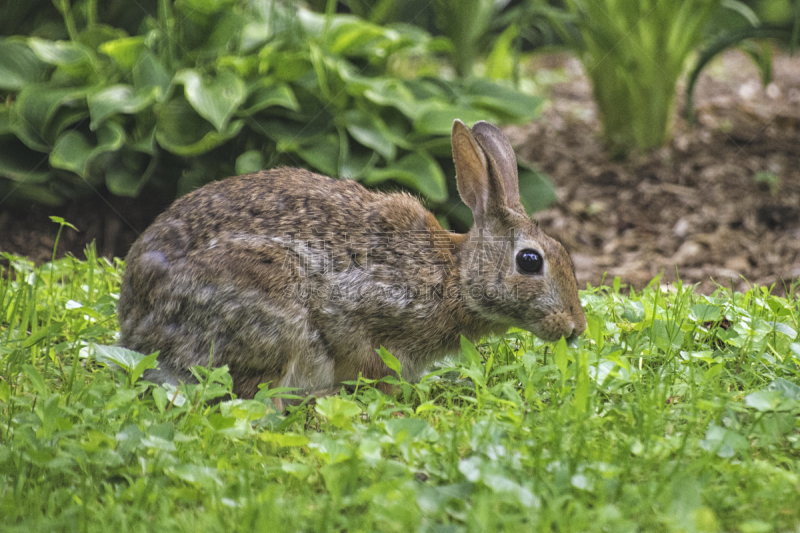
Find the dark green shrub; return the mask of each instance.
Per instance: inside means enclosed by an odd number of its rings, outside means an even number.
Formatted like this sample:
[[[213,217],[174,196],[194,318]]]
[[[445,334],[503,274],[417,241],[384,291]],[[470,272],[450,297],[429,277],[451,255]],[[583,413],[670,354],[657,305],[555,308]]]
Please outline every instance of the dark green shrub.
[[[479,79],[457,82],[417,75],[437,72],[429,59],[447,44],[410,25],[377,26],[352,16],[319,14],[267,1],[223,0],[159,0],[156,12],[142,16],[135,35],[87,10],[96,9],[96,2],[87,0],[69,8],[65,0],[62,5],[69,41],[15,36],[0,40],[0,94],[7,103],[0,108],[0,197],[54,204],[104,188],[119,196],[138,196],[146,187],[162,194],[181,194],[223,176],[283,165],[308,167],[327,174],[359,180],[370,186],[401,186],[420,194],[434,207],[450,212],[454,206],[445,176],[450,166],[449,130],[455,117],[471,122],[482,119],[502,123],[528,121],[538,116],[541,100],[492,81]],[[523,177],[527,208],[541,208],[554,198],[548,182],[530,170]],[[456,209],[449,215],[457,220],[463,211]]]

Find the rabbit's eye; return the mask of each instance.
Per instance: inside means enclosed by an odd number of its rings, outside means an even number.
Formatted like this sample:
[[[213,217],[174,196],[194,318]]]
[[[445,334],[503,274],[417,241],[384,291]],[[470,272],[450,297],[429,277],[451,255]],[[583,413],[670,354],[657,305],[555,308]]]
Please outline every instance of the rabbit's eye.
[[[543,265],[543,260],[542,256],[538,251],[531,249],[522,249],[516,256],[517,265],[522,272],[532,274],[536,274],[541,272]]]

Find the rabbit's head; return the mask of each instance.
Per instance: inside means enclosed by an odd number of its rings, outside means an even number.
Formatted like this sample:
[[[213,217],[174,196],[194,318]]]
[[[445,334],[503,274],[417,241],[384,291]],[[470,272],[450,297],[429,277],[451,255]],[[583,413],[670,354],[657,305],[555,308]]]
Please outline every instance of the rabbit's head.
[[[452,142],[459,194],[473,213],[474,224],[460,250],[460,281],[462,296],[470,310],[490,321],[525,329],[548,341],[578,336],[586,329],[586,320],[579,298],[572,260],[560,243],[546,235],[526,213],[520,199],[516,157],[509,142],[497,127],[482,121],[476,123],[471,130],[461,121],[455,120],[452,132]]]

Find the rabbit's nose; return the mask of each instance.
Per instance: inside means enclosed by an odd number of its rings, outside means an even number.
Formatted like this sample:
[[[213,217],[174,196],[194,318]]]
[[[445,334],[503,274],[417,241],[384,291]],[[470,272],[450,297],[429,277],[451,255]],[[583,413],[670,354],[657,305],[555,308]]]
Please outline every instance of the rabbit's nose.
[[[577,321],[573,319],[568,321],[566,325],[564,337],[569,341],[575,339],[581,335],[585,331],[586,327],[586,323],[585,319],[581,321]]]

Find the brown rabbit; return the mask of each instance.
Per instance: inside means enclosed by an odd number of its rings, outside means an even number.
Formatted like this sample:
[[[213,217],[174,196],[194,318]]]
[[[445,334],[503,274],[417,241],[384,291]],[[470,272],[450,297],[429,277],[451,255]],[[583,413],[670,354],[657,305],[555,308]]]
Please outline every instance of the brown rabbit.
[[[472,130],[456,119],[451,135],[459,194],[474,214],[474,227],[466,234],[447,233],[415,198],[405,193],[386,194],[367,190],[354,181],[336,180],[300,169],[282,168],[229,178],[205,186],[175,201],[134,244],[127,258],[119,304],[122,346],[144,353],[160,352],[158,368],[145,374],[152,381],[175,384],[194,381],[189,369],[195,365],[229,365],[236,395],[252,398],[261,383],[300,388],[303,394],[321,393],[360,376],[376,379],[391,374],[375,350],[382,345],[399,359],[405,379],[417,380],[433,361],[458,350],[461,334],[472,340],[517,326],[549,341],[581,335],[586,326],[570,257],[558,242],[545,235],[520,204],[516,157],[509,142],[495,126],[478,121]]]

